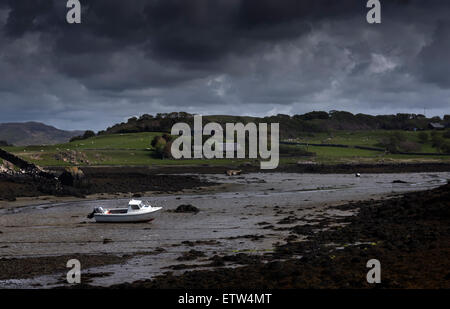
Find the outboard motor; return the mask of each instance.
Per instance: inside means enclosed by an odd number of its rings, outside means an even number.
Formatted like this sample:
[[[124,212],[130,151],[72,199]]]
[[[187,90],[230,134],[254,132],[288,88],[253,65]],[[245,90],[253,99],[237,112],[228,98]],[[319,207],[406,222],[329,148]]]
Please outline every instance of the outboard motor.
[[[95,213],[104,213],[104,209],[101,207],[98,207],[94,208],[93,212],[88,215],[87,217],[88,219],[92,219],[93,218]]]

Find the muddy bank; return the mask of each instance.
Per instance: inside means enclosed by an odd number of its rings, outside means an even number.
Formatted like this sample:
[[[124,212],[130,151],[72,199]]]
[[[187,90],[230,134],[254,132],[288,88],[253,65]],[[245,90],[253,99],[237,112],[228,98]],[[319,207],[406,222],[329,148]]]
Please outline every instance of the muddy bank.
[[[82,187],[64,186],[57,188],[54,181],[44,179],[25,175],[18,176],[4,175],[0,175],[0,200],[13,201],[18,197],[35,197],[45,195],[82,197],[88,195],[99,193],[136,193],[152,191],[169,192],[174,192],[186,189],[209,186],[215,184],[204,181],[195,176],[181,175],[159,175],[153,170],[146,168],[138,168],[116,167],[108,168],[82,168],[85,178],[85,182]],[[55,176],[60,175],[63,169],[52,169]]]
[[[66,263],[71,259],[78,259],[83,267],[87,269],[92,267],[115,264],[119,264],[124,262],[132,256],[128,255],[121,256],[101,254],[103,255],[94,255],[79,254],[75,255],[38,257],[20,258],[0,258],[0,280],[11,279],[22,279],[31,278],[42,275],[53,274],[57,272],[65,273],[69,270],[66,266]]]
[[[87,195],[99,193],[136,193],[152,191],[171,192],[213,185],[214,183],[202,181],[197,176],[177,175],[172,174],[223,174],[230,168],[237,167],[217,166],[210,166],[206,164],[199,166],[169,166],[147,167],[82,167],[81,169],[86,176],[86,182],[82,188],[69,186],[59,187],[54,180],[37,177],[32,177],[25,175],[15,176],[0,174],[0,200],[13,201],[18,197],[34,197],[46,195],[83,197]],[[360,173],[364,174],[373,173],[394,173],[445,172],[450,171],[450,164],[444,163],[428,163],[416,164],[401,163],[397,164],[344,164],[334,165],[312,164],[298,164],[280,165],[276,170],[261,170],[258,164],[242,164],[239,168],[244,173],[272,173],[276,172],[289,173],[347,174]],[[49,170],[56,176],[62,174],[63,168],[53,168]]]
[[[450,184],[432,190],[405,194],[401,197],[378,201],[355,202],[335,207],[336,209],[360,211],[356,216],[340,219],[348,225],[337,228],[332,225],[337,222],[326,222],[301,229],[292,226],[291,234],[286,243],[277,247],[274,253],[266,255],[267,263],[261,263],[259,257],[246,256],[248,266],[236,268],[221,268],[205,271],[190,271],[178,276],[168,273],[157,277],[153,280],[144,280],[112,286],[116,288],[276,288],[374,288],[366,280],[367,269],[366,264],[369,259],[377,259],[382,263],[381,283],[376,287],[387,288],[450,288],[450,198]],[[307,236],[305,241],[294,240],[298,234]],[[319,230],[326,227],[330,229],[325,231]]]
[[[246,163],[238,166],[243,173],[273,173],[277,172],[288,173],[310,173],[333,174],[347,174],[362,173],[366,174],[381,173],[409,173],[432,172],[446,172],[450,171],[450,163],[396,163],[374,164],[338,164],[334,165],[328,164],[287,164],[281,165],[273,170],[261,170],[258,163]],[[237,166],[212,166],[206,164],[199,166],[165,166],[153,168],[154,172],[167,174],[184,173],[207,174],[220,174],[224,173],[229,169],[236,169]]]
[[[173,278],[188,270],[218,270],[229,267],[240,267],[251,264],[255,267],[264,266],[266,262],[273,263],[288,260],[296,262],[300,257],[309,254],[316,260],[314,253],[334,248],[323,246],[332,240],[315,238],[322,229],[333,227],[350,221],[350,217],[356,214],[359,207],[373,205],[360,202],[348,205],[349,201],[398,198],[399,194],[435,188],[446,183],[446,179],[450,179],[450,173],[372,174],[363,174],[360,178],[353,175],[317,174],[253,173],[230,178],[223,174],[198,176],[203,180],[222,184],[217,186],[174,193],[142,195],[142,199],[165,208],[152,223],[100,225],[85,218],[96,207],[112,208],[124,206],[132,195],[127,193],[109,198],[98,197],[66,202],[53,201],[53,197],[47,201],[42,200],[40,204],[21,207],[11,207],[16,203],[7,202],[8,206],[0,210],[0,224],[1,228],[0,255],[4,258],[55,256],[71,256],[79,254],[95,255],[102,254],[119,255],[127,254],[135,256],[121,264],[93,267],[82,274],[91,276],[89,281],[82,280],[83,284],[105,287],[126,282],[134,282],[153,279],[171,270]],[[18,281],[1,281],[0,288],[31,288],[36,284],[48,288],[64,285],[60,280],[60,273]],[[160,254],[147,254],[156,248],[162,248]],[[200,210],[191,213],[178,212],[179,207],[183,210]],[[346,243],[336,242],[335,246],[350,247]],[[324,256],[339,256],[325,251]],[[298,243],[308,237],[310,241]],[[137,257],[136,252],[146,252]]]
[[[198,177],[189,175],[163,175],[155,174],[153,170],[146,168],[130,168],[123,167],[119,168],[103,168],[83,169],[84,172],[90,183],[88,194],[98,193],[137,192],[155,191],[168,192],[173,192],[200,187],[214,185],[214,183],[200,180]]]

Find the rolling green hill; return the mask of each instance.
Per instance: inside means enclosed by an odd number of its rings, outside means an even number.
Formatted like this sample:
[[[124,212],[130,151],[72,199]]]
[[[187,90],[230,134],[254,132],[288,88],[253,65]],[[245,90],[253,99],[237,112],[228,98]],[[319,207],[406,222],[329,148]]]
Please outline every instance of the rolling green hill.
[[[184,160],[158,159],[155,155],[154,150],[150,144],[154,136],[163,134],[156,132],[143,132],[139,133],[128,133],[101,135],[82,140],[61,144],[42,146],[25,146],[3,147],[2,148],[36,164],[41,166],[98,165],[163,165],[186,164],[193,165],[197,164],[228,165],[238,164],[252,160],[222,159],[204,160],[200,159]],[[313,161],[319,163],[379,162],[394,161],[441,161],[450,162],[450,156],[440,155],[433,156],[389,154],[382,151],[376,151],[351,148],[343,148],[316,146],[281,146],[289,148],[289,156],[283,155],[284,149],[282,151],[280,163],[294,163],[298,161]],[[336,131],[332,133],[316,133],[296,139],[297,141],[318,144],[341,144],[353,146],[377,146],[380,141],[394,132],[377,129],[367,131]],[[430,140],[424,143],[419,143],[419,132],[402,132],[407,140],[420,145],[420,152],[439,153]],[[296,150],[300,153],[311,152],[315,153],[314,157],[295,156]],[[430,131],[426,132],[431,136]]]

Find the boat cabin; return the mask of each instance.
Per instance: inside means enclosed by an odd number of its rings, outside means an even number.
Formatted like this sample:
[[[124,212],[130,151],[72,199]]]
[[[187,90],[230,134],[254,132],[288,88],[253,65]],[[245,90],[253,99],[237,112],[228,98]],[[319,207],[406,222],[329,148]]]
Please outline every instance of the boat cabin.
[[[141,210],[145,205],[141,200],[135,200],[133,199],[129,202],[128,207],[128,212],[137,211]]]

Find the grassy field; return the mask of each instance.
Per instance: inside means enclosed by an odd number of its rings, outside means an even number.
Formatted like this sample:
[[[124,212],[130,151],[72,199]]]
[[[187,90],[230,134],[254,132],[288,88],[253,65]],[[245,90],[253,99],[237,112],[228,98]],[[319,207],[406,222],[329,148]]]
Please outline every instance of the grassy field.
[[[400,162],[450,162],[450,156],[439,155],[435,156],[408,155],[392,154],[386,154],[382,152],[349,148],[321,147],[314,147],[310,146],[307,150],[316,153],[315,161],[321,163],[335,164],[338,163],[352,163],[356,162],[363,163],[377,163]]]
[[[382,148],[379,144],[381,140],[393,134],[399,133],[403,135],[407,141],[416,143],[421,148],[415,152],[428,153],[434,153],[439,154],[439,150],[432,146],[431,138],[424,143],[420,143],[419,134],[421,132],[406,131],[367,130],[369,131],[335,131],[331,133],[318,133],[297,139],[298,142],[316,144],[337,144],[353,146],[360,146]],[[298,146],[308,151],[316,153],[316,161],[323,163],[335,163],[360,162],[393,162],[397,161],[408,162],[424,162],[437,161],[450,162],[450,156],[440,155],[433,156],[415,155],[385,154],[384,152],[349,148],[322,147],[316,146]],[[431,131],[421,131],[426,133],[431,137]]]
[[[407,141],[418,143],[422,147],[418,152],[431,153],[439,152],[434,148],[433,148],[430,141],[424,144],[420,144],[419,138],[419,132],[409,131],[397,131],[375,130],[371,130],[367,131],[337,131],[330,133],[317,133],[312,136],[310,136],[298,139],[298,141],[319,144],[323,143],[328,144],[341,144],[353,146],[362,146],[377,147],[377,144],[384,138],[392,134],[399,133],[405,136]],[[432,131],[421,131],[427,133],[430,137]]]
[[[180,165],[178,164],[191,165],[205,164],[214,165],[236,165],[252,160],[215,159],[207,160],[200,159],[178,160],[162,160],[155,157],[153,148],[150,144],[154,136],[163,134],[155,132],[146,132],[142,133],[137,133],[121,134],[98,136],[84,140],[61,144],[42,146],[37,146],[3,147],[3,149],[21,157],[40,166],[71,166],[76,165],[80,166],[87,165]]]
[[[63,144],[44,146],[5,147],[4,149],[40,166],[105,165],[175,165],[183,164],[194,165],[200,164],[219,165],[236,165],[253,160],[238,160],[222,159],[204,160],[200,159],[184,160],[163,160],[155,158],[154,150],[150,144],[155,135],[161,135],[161,133],[150,132],[121,134],[98,136],[84,140]],[[440,162],[450,162],[450,156],[393,155],[378,151],[364,150],[352,148],[345,148],[310,146],[290,146],[315,153],[315,157],[281,157],[280,164],[293,163],[299,161],[311,161],[328,164],[356,162],[365,162],[369,163],[382,162]],[[376,147],[380,140],[393,132],[389,131],[377,130],[379,131],[338,131],[331,134],[321,133],[299,139],[298,142],[336,144],[367,146]],[[421,152],[438,153],[437,149],[432,147],[431,141],[421,145]],[[419,142],[418,132],[403,132],[409,141]]]
[[[149,143],[157,133],[149,132],[144,133],[124,134],[97,136],[84,140],[67,143],[44,146],[34,146],[4,147],[4,149],[36,164],[43,166],[93,165],[115,165],[120,164],[129,165],[135,165],[150,164],[149,160],[160,161],[152,158],[153,150]]]

